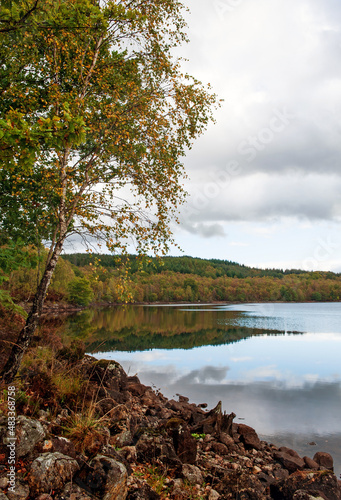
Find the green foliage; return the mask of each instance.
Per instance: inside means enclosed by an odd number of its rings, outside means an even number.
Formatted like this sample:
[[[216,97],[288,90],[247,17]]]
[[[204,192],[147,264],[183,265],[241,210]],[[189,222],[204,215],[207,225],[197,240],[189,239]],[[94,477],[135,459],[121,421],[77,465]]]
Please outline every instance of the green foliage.
[[[94,297],[93,291],[90,284],[89,280],[86,278],[79,277],[73,279],[68,286],[68,299],[69,301],[78,305],[85,306],[89,305],[92,301]]]
[[[196,440],[203,439],[207,436],[206,435],[205,433],[197,434],[199,433],[192,433],[191,436],[192,434],[192,438],[193,436]]]

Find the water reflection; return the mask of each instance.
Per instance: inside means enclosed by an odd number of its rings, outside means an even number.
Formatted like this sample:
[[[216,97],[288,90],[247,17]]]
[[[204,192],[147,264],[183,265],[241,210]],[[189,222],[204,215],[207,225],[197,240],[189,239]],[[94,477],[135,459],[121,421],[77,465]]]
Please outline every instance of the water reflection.
[[[341,411],[341,370],[339,362],[341,341],[341,303],[333,304],[256,304],[228,306],[131,307],[86,311],[69,320],[66,330],[67,336],[83,338],[89,352],[96,352],[96,356],[115,359],[131,374],[138,373],[142,382],[160,389],[169,398],[181,393],[197,403],[207,403],[212,408],[221,399],[226,412],[234,411],[242,421],[254,427],[263,439],[292,447],[312,457],[317,450],[329,451],[334,457],[336,473],[341,473],[341,428],[339,418]],[[308,442],[317,442],[312,448]]]
[[[125,306],[99,310],[86,310],[71,318],[67,323],[66,332],[69,337],[76,337],[84,340],[89,352],[93,352],[105,346],[105,351],[141,351],[155,348],[162,349],[192,349],[197,346],[230,344],[257,335],[280,335],[286,332],[270,328],[266,329],[239,325],[243,315],[239,312],[215,307],[199,309],[194,308],[154,307]]]

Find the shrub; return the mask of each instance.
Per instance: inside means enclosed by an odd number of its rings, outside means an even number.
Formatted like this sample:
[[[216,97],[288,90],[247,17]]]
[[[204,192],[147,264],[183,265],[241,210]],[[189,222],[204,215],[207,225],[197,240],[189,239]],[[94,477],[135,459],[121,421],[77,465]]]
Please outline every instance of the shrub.
[[[94,294],[89,281],[87,278],[77,277],[71,281],[68,286],[68,301],[74,303],[78,305],[85,306],[89,305],[92,301],[94,297]]]

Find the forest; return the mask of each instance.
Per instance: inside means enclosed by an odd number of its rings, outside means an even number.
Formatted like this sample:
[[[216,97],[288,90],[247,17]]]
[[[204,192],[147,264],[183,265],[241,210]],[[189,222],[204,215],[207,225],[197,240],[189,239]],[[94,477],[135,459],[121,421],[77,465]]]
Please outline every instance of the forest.
[[[207,260],[187,256],[179,257],[147,258],[141,259],[134,255],[128,256],[124,259],[111,255],[84,253],[64,254],[59,261],[47,297],[47,302],[67,303],[82,306],[116,303],[193,302],[257,302],[280,301],[292,302],[317,301],[339,301],[341,296],[341,275],[330,272],[310,272],[297,270],[263,269],[252,268],[226,260],[211,259]],[[29,303],[33,300],[47,253],[46,249],[27,246],[15,250],[8,245],[3,245],[0,249],[0,300],[15,305]]]

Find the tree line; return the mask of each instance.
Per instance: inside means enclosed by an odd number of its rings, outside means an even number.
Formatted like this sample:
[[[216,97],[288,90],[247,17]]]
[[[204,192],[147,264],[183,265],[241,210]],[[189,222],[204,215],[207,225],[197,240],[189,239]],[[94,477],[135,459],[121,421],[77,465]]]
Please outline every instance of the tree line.
[[[113,255],[78,254],[68,254],[59,259],[46,299],[54,302],[63,301],[84,306],[95,304],[146,302],[209,302],[213,301],[240,302],[254,302],[280,301],[291,302],[320,301],[339,301],[341,297],[341,275],[330,272],[284,271],[275,269],[262,270],[227,261],[214,259],[210,260],[187,257],[165,257],[157,259],[149,258],[142,260],[134,256],[127,256],[124,262]],[[2,265],[2,294],[7,293],[15,303],[32,301],[37,288],[39,268],[43,268],[48,251],[42,249],[39,255],[35,246],[25,248],[18,257],[19,261],[6,271]],[[6,245],[0,248],[0,267],[1,255],[9,251]]]

